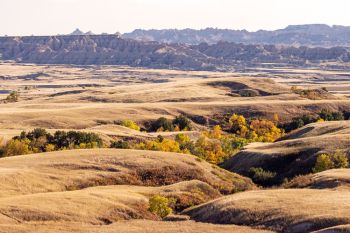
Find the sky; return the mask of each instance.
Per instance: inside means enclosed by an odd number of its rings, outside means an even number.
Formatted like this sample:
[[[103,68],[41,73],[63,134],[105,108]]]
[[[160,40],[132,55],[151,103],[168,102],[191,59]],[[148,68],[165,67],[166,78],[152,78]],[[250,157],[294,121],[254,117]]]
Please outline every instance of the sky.
[[[188,28],[201,29],[209,27],[235,29],[246,29],[252,32],[260,29],[271,30],[284,28],[288,25],[322,23],[330,25],[341,25],[350,26],[350,0],[344,0],[0,0],[0,35],[48,35],[67,34],[78,28],[85,32],[90,30],[95,33],[102,33],[129,32],[135,29],[164,29],[175,28],[179,29]]]

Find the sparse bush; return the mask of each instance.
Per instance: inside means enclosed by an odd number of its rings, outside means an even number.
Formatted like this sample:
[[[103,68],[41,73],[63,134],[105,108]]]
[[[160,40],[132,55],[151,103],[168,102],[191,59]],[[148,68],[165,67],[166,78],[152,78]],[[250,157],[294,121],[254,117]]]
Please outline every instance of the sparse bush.
[[[292,92],[301,96],[301,97],[311,99],[311,100],[324,99],[328,97],[327,95],[327,91],[323,89],[301,89],[295,86],[294,85],[291,89]]]
[[[243,89],[239,91],[239,95],[243,97],[253,97],[260,96],[260,94],[257,90],[249,89]]]
[[[332,157],[334,164],[334,168],[347,168],[349,165],[348,157],[347,156],[344,152],[340,150],[336,150]]]
[[[320,118],[325,120],[326,121],[337,121],[344,120],[344,116],[342,112],[332,112],[328,110],[324,109],[323,108],[319,114]]]
[[[243,138],[235,136],[230,135],[228,136],[223,137],[219,140],[221,141],[222,148],[224,152],[226,155],[225,157],[229,158],[235,154],[250,142],[250,140]]]
[[[172,209],[169,206],[171,203],[169,199],[165,197],[159,195],[155,195],[149,199],[149,211],[153,213],[162,218],[166,217],[167,216],[172,213]]]
[[[326,154],[322,154],[317,157],[315,165],[313,169],[312,169],[314,173],[316,173],[331,169],[338,168],[347,168],[349,165],[348,159],[346,154],[340,150],[337,150],[334,152],[335,153],[330,155]]]
[[[180,130],[190,130],[192,129],[191,122],[187,117],[183,115],[180,115],[176,117],[173,121],[173,125],[178,126]]]
[[[123,120],[121,124],[122,126],[135,130],[140,131],[140,128],[134,121],[130,120]]]
[[[330,155],[326,154],[322,154],[317,157],[317,159],[314,168],[312,169],[314,173],[316,173],[320,172],[334,168],[334,162],[332,160]]]
[[[179,115],[173,120],[172,121],[164,117],[161,117],[152,123],[149,130],[155,132],[164,132],[179,131],[186,130],[184,131],[190,130],[192,129],[191,122],[188,118],[183,115]]]
[[[267,171],[262,168],[256,168],[252,167],[254,168],[250,168],[249,173],[249,177],[256,183],[262,185],[271,185],[276,175],[276,173],[275,172]]]
[[[129,149],[130,147],[128,143],[128,142],[120,140],[119,141],[115,141],[111,143],[110,147],[112,148],[125,149]]]
[[[19,98],[20,94],[19,96],[19,92],[15,91],[13,91],[6,97],[5,102],[17,102]]]
[[[344,111],[345,112],[337,111],[333,112],[325,109],[322,109],[318,114],[318,116],[306,115],[301,116],[303,117],[298,117],[293,119],[292,122],[285,124],[282,126],[285,130],[287,132],[300,128],[308,124],[317,122],[330,121],[337,121],[346,120],[350,118],[350,112]]]
[[[174,131],[174,127],[172,121],[163,117],[161,117],[156,120],[156,121],[152,123],[151,127],[151,131],[159,132],[162,131]]]

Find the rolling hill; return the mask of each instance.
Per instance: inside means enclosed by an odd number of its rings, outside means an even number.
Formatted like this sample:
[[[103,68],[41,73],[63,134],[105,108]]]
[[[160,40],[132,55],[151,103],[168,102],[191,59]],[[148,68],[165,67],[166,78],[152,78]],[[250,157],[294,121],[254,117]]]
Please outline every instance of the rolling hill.
[[[231,171],[241,174],[248,175],[250,167],[262,168],[266,170],[276,172],[276,183],[282,183],[285,178],[291,179],[297,176],[311,173],[316,161],[317,156],[323,153],[334,153],[335,149],[343,150],[348,154],[350,145],[349,136],[350,121],[341,121],[337,122],[327,122],[310,124],[293,132],[285,137],[273,143],[258,143],[252,144],[228,160],[224,162],[223,167]]]
[[[246,192],[224,197],[185,211],[185,213],[190,215],[192,219],[202,222],[222,224],[240,224],[257,227],[258,226],[278,232],[284,232],[305,233],[345,224],[349,224],[350,218],[348,212],[350,195],[348,190],[343,191],[325,190],[295,189],[288,190],[263,190]]]
[[[231,193],[236,190],[254,189],[255,185],[248,179],[221,169],[189,155],[159,152],[107,149],[94,149],[92,150],[80,150],[64,151],[4,158],[0,160],[0,178],[1,182],[0,203],[0,232],[121,232],[137,232],[141,229],[146,228],[153,232],[171,232],[201,230],[205,232],[265,232],[247,227],[214,225],[197,223],[190,221],[180,223],[172,222],[161,222],[159,217],[148,211],[148,199],[155,195],[161,195],[176,200],[174,209],[180,211],[187,207],[202,203],[223,196],[220,192],[225,193]]]

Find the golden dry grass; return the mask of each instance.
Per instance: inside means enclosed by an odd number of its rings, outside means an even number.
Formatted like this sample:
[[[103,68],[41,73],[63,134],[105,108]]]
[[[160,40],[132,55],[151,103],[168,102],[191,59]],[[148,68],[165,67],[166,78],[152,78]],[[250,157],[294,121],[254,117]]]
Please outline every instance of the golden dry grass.
[[[230,226],[216,226],[208,224],[199,224],[192,222],[177,223],[167,222],[154,222],[159,218],[148,211],[148,197],[158,194],[177,200],[174,208],[182,209],[220,197],[220,192],[230,192],[236,189],[250,189],[255,187],[250,180],[228,172],[189,155],[170,153],[146,151],[107,149],[91,149],[53,152],[4,158],[0,160],[0,232],[68,232],[72,231],[81,232],[149,232],[148,229],[155,229],[154,232],[161,232],[169,227],[169,232],[179,231],[185,232],[203,229],[203,232],[213,232],[216,228],[217,232],[260,232],[246,227]],[[140,221],[122,222],[132,219],[147,219],[153,221]]]
[[[167,222],[144,220],[130,220],[128,221],[121,221],[108,225],[90,225],[79,223],[73,223],[69,224],[63,223],[41,223],[14,225],[0,225],[1,229],[0,230],[1,233],[28,233],[26,232],[45,233],[50,232],[69,233],[73,232],[80,233],[165,233],[163,232],[172,233],[188,233],[192,232],[211,233],[271,233],[271,231],[254,229],[249,227],[229,225],[219,225],[215,224],[199,223],[191,221],[179,222]]]
[[[225,162],[224,167],[231,171],[244,174],[252,167],[262,167],[268,170],[277,170],[282,179],[286,177],[291,178],[297,175],[301,175],[310,173],[315,163],[316,159],[319,154],[326,153],[331,154],[338,149],[344,151],[345,153],[349,153],[350,143],[350,125],[348,121],[340,121],[336,122],[330,122],[316,123],[308,125],[291,133],[281,140],[273,143],[255,143],[248,146],[232,158]]]
[[[202,224],[188,221],[179,223],[155,221],[159,219],[147,210],[149,197],[157,194],[174,197],[202,195],[204,201],[218,196],[218,192],[211,188],[208,184],[198,181],[187,181],[172,185],[160,187],[124,186],[123,185],[115,186],[94,187],[75,191],[41,193],[28,195],[22,195],[0,198],[0,232],[116,232],[152,232],[188,232],[198,231],[209,232],[266,232],[245,227],[212,225],[210,224]],[[136,219],[141,219],[138,221],[133,221]]]
[[[349,223],[345,210],[350,202],[346,189],[328,190],[268,190],[244,192],[211,202],[190,211],[194,219],[217,223],[231,223],[226,225],[199,223],[191,221],[177,222],[153,221],[157,218],[147,211],[148,198],[155,194],[178,198],[177,208],[183,208],[202,203],[235,191],[257,189],[250,179],[223,170],[189,155],[146,151],[105,149],[53,152],[0,159],[0,232],[217,232],[265,232],[245,227],[234,226],[232,223],[251,225],[278,230],[290,229],[295,232]],[[191,116],[204,116],[214,123],[218,116],[229,113],[242,113],[270,118],[276,113],[286,122],[297,115],[319,112],[323,107],[335,110],[350,108],[350,101],[337,92],[337,98],[320,100],[305,99],[291,92],[289,84],[313,88],[322,88],[324,80],[332,91],[346,91],[347,81],[333,81],[325,75],[341,75],[336,72],[329,72],[310,70],[257,70],[245,73],[196,72],[143,69],[114,66],[46,66],[26,64],[0,63],[0,90],[17,90],[22,94],[18,103],[0,103],[0,136],[9,139],[23,131],[39,127],[46,128],[50,131],[76,129],[100,134],[106,142],[123,137],[145,139],[155,138],[159,133],[147,133],[132,130],[113,124],[117,120],[131,119],[142,125],[163,116],[171,118],[181,113]],[[312,162],[308,157],[310,153],[323,152],[339,146],[348,147],[349,124],[342,122],[311,125],[291,135],[283,141],[271,144],[253,145],[233,158],[237,158],[234,171],[272,162],[274,158],[285,158],[307,152],[303,157],[297,157],[298,163],[287,164],[285,174],[294,174],[301,171],[295,169]],[[259,91],[263,96],[251,97],[233,97],[232,93],[238,92],[241,87]],[[345,180],[344,173],[321,173],[313,180]],[[185,132],[195,139],[201,126],[195,124],[195,132]],[[160,133],[166,137],[174,137],[175,133]],[[5,93],[0,95],[0,99],[7,97]]]
[[[348,137],[350,134],[350,121],[332,121],[328,122],[325,122],[315,123],[307,125],[300,129],[296,130],[292,132],[282,139],[283,140],[296,139],[311,137],[316,137],[324,135],[344,135],[344,137]]]
[[[254,188],[252,182],[248,179],[221,169],[204,161],[199,160],[194,156],[182,154],[148,151],[108,149],[93,149],[91,150],[80,150],[62,151],[29,155],[11,157],[0,159],[0,185],[2,192],[0,192],[0,197],[22,194],[31,194],[35,193],[74,190],[94,186],[124,184],[154,186],[173,184],[182,181],[197,179],[207,183],[221,192],[228,193],[236,189],[242,190]]]
[[[264,228],[274,230],[280,232],[308,232],[338,225],[349,224],[350,220],[349,210],[350,206],[350,194],[348,190],[338,191],[331,190],[291,189],[286,190],[271,190],[251,191],[232,195],[224,197],[185,211],[185,213],[190,215],[192,219],[197,221],[221,224],[239,224],[253,226],[263,226]]]
[[[204,201],[219,196],[218,192],[205,183],[198,181],[187,181],[168,186],[158,187],[126,186],[121,185],[115,186],[104,186],[88,188],[81,190],[74,191],[56,192],[40,193],[28,195],[17,195],[0,199],[0,212],[2,216],[0,222],[2,224],[11,224],[17,222],[21,223],[34,222],[45,222],[49,221],[62,222],[77,222],[96,225],[108,224],[122,220],[139,219],[146,219],[155,220],[159,219],[148,211],[148,198],[154,195],[159,194],[167,196],[179,197],[185,195],[195,195],[196,193],[202,197]]]
[[[115,66],[55,66],[25,65],[6,63],[0,63],[0,76],[6,77],[1,80],[0,90],[20,90],[21,96],[19,103],[1,104],[0,113],[0,129],[4,131],[0,133],[8,138],[12,136],[11,132],[31,129],[35,127],[40,127],[54,129],[87,129],[96,127],[102,121],[112,124],[114,120],[132,119],[141,124],[148,121],[164,116],[171,118],[181,113],[204,116],[211,118],[216,114],[221,114],[234,112],[250,114],[262,114],[270,118],[276,113],[280,114],[280,120],[287,120],[298,114],[313,112],[325,107],[334,109],[350,107],[350,101],[346,99],[331,100],[308,100],[290,92],[289,87],[283,84],[279,84],[266,78],[271,77],[278,81],[281,78],[265,73],[246,74],[234,73],[206,72],[191,72],[141,69]],[[273,94],[269,96],[247,97],[232,97],[228,95],[234,88],[233,82],[251,89]],[[5,98],[7,94],[0,94],[0,98]],[[211,85],[219,82],[225,85]],[[32,74],[40,75],[31,79]]]
[[[319,188],[317,189],[324,188],[345,189],[349,189],[350,185],[350,169],[333,169],[315,174],[311,174],[302,176],[299,176],[290,181],[286,186],[288,188],[306,188],[304,187],[313,188]]]

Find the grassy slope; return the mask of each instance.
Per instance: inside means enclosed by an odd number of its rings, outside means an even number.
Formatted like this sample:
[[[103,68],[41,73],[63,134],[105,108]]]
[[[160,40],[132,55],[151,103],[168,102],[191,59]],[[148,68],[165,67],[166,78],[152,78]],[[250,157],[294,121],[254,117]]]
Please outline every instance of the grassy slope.
[[[224,224],[240,224],[252,226],[262,226],[269,229],[284,232],[308,232],[338,225],[350,223],[350,217],[348,211],[350,207],[350,196],[348,190],[342,191],[299,189],[291,190],[271,190],[251,191],[232,195],[221,198],[186,211],[192,218],[197,221]]]
[[[332,153],[337,149],[349,151],[350,143],[349,136],[350,138],[350,122],[346,121],[340,121],[338,122],[331,122],[317,123],[306,126],[296,131],[285,137],[285,138],[274,143],[264,144],[257,143],[249,146],[229,160],[225,162],[223,166],[231,171],[246,174],[250,167],[262,167],[267,170],[275,171],[279,174],[280,182],[286,177],[290,178],[298,175],[310,173],[315,163],[317,155],[324,153]]]
[[[62,151],[29,155],[12,157],[0,159],[0,187],[2,191],[0,197],[9,196],[16,194],[29,194],[43,192],[74,190],[93,186],[127,184],[130,185],[137,185],[156,186],[173,184],[182,181],[197,179],[207,183],[216,189],[224,193],[228,193],[237,189],[242,190],[254,188],[252,182],[248,179],[221,169],[204,161],[199,160],[194,156],[182,154],[148,151],[107,149],[94,149],[90,150],[80,150]]]
[[[73,232],[80,233],[114,233],[118,232],[125,233],[162,233],[166,232],[169,233],[190,232],[213,233],[273,233],[270,231],[253,229],[249,227],[229,225],[219,225],[215,224],[199,223],[191,221],[181,222],[165,222],[145,220],[130,220],[128,221],[121,221],[108,225],[91,225],[79,223],[34,223],[22,225],[0,225],[2,231],[8,233],[25,233],[29,232],[42,233],[52,232],[69,233]]]
[[[318,188],[316,189],[324,188],[328,188],[345,189],[350,187],[350,169],[331,169],[333,170],[329,170],[319,173],[315,174],[311,174],[303,176],[299,176],[290,181],[286,186],[286,187],[291,188],[306,188],[304,187],[313,188]]]
[[[203,203],[221,196],[219,190],[226,192],[232,191],[235,187],[241,189],[250,189],[255,187],[250,180],[216,167],[189,155],[170,153],[146,151],[107,149],[94,149],[92,150],[73,150],[12,157],[0,159],[0,228],[6,232],[65,232],[69,231],[84,232],[115,232],[121,228],[125,232],[134,232],[144,228],[151,229],[155,232],[162,232],[169,227],[169,232],[202,230],[206,232],[261,232],[246,227],[230,226],[218,226],[188,222],[181,224],[166,222],[153,222],[159,218],[147,212],[148,198],[153,195],[158,194],[177,199],[176,208],[185,208],[192,205]],[[140,221],[122,222],[134,219],[147,219],[150,221]]]

